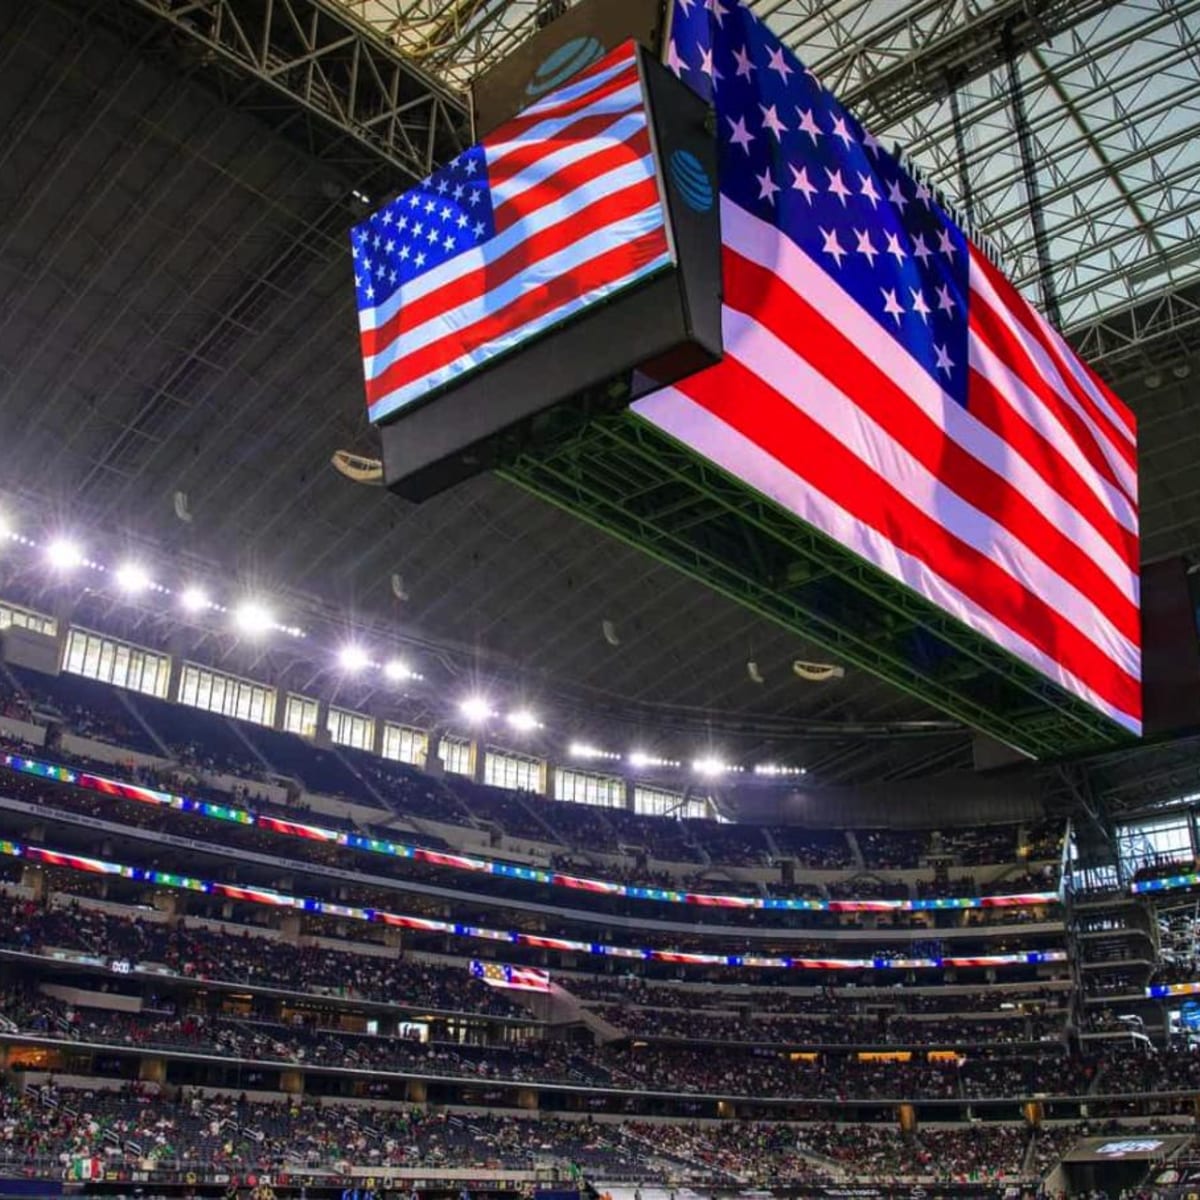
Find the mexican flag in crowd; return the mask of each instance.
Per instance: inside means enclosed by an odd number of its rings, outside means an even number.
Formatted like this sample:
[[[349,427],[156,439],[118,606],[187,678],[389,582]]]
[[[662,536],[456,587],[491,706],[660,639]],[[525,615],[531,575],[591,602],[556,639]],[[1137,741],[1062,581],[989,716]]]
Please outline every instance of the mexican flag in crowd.
[[[101,1178],[103,1171],[103,1165],[100,1159],[92,1156],[75,1156],[71,1161],[66,1172],[67,1180],[84,1181],[95,1180]]]

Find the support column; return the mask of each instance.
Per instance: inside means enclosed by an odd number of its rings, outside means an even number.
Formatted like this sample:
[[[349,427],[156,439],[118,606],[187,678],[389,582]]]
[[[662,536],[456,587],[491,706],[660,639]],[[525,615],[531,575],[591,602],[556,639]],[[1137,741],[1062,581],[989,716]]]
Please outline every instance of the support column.
[[[139,1061],[139,1081],[155,1083],[160,1085],[166,1083],[166,1061],[160,1058],[144,1058]]]
[[[285,1070],[280,1073],[279,1082],[280,1091],[292,1095],[302,1095],[304,1091],[305,1077],[302,1071],[296,1070]]]
[[[1038,281],[1042,304],[1046,317],[1057,328],[1061,327],[1061,316],[1053,279],[1053,265],[1051,261],[1037,174],[1037,166],[1031,131],[1026,112],[1017,54],[1012,44],[1011,31],[1005,30],[1009,96],[1014,128],[1017,138],[1023,180],[1025,187],[1038,272]]]

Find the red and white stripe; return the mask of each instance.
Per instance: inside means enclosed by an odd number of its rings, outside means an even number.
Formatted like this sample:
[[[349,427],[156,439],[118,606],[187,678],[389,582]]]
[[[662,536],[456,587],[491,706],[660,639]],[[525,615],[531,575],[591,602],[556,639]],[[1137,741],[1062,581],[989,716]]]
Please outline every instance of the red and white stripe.
[[[595,302],[670,264],[671,252],[657,181],[634,44],[627,42],[574,80],[499,128],[484,143],[496,235],[413,280],[380,305],[359,311],[369,413],[374,420],[565,320]]]
[[[1131,415],[989,262],[973,251],[970,267],[969,390],[965,411],[816,264],[776,228],[723,198],[725,361],[635,405],[641,415],[1131,730],[1141,727],[1139,575],[1135,425]]]

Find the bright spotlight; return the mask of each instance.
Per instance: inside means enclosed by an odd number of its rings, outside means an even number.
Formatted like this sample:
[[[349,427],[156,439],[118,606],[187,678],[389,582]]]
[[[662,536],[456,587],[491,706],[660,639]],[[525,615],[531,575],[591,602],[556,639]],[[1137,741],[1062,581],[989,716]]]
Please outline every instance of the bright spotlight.
[[[119,587],[124,591],[130,594],[137,594],[146,590],[151,586],[152,581],[146,569],[137,563],[125,563],[118,568],[114,576]]]
[[[82,564],[84,560],[82,551],[78,544],[68,538],[60,537],[51,541],[46,548],[46,558],[50,565],[56,569],[65,571],[70,570]]]
[[[338,657],[339,663],[343,671],[354,673],[366,669],[370,664],[370,656],[362,647],[352,644],[348,644],[341,649]]]
[[[522,709],[510,713],[507,718],[509,726],[518,732],[528,732],[541,727],[541,723],[537,718],[535,714],[528,710]]]
[[[651,756],[644,752],[634,751],[627,755],[627,760],[630,766],[637,769],[648,767],[654,761]]]
[[[492,714],[492,708],[488,701],[480,696],[472,696],[463,700],[459,706],[460,714],[472,723],[480,723],[487,720]]]
[[[194,613],[199,612],[210,607],[210,602],[206,593],[199,586],[188,586],[182,593],[180,598],[182,606],[186,611]]]
[[[0,541],[10,540],[14,534],[14,528],[11,522],[7,516],[0,514]]]
[[[385,678],[393,682],[401,682],[413,678],[413,673],[406,663],[398,659],[394,659],[387,662],[384,667]]]
[[[248,600],[241,603],[234,611],[234,622],[239,631],[251,636],[261,635],[273,627],[274,623],[273,616],[267,608],[257,601]]]
[[[715,777],[725,773],[728,768],[724,763],[717,759],[710,757],[706,757],[693,762],[693,768],[696,773],[705,777]]]

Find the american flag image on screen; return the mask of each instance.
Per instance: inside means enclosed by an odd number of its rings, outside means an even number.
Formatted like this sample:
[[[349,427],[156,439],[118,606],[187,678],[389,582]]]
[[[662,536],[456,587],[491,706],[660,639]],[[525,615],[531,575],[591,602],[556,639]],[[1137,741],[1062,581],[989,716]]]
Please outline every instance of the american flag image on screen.
[[[490,986],[506,990],[517,990],[539,992],[549,992],[551,988],[549,972],[541,969],[500,963],[471,960],[468,970],[471,975]]]
[[[369,416],[379,421],[610,296],[671,266],[672,257],[653,159],[635,44],[630,41],[527,109],[350,232]]]
[[[757,18],[735,0],[676,0],[667,58],[670,70],[714,104],[718,129],[723,257],[723,362],[635,405],[642,416],[1133,732],[1141,728],[1138,503],[1135,421],[1128,410],[956,225],[926,185],[914,179]]]

